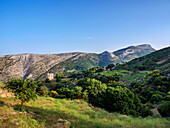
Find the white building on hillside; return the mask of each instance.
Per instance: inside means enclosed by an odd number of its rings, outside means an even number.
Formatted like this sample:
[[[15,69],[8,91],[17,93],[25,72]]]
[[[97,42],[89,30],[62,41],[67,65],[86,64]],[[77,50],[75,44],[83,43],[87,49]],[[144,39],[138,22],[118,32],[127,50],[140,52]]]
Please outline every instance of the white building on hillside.
[[[54,74],[52,73],[47,73],[47,78],[50,80],[54,79]]]

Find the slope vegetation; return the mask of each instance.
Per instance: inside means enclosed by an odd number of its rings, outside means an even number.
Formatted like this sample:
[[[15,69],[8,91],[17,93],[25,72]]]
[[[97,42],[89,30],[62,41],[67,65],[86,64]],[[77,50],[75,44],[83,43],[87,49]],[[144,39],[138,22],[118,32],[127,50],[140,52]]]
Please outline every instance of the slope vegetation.
[[[127,128],[131,127],[146,128],[157,127],[166,128],[170,127],[170,123],[169,119],[163,118],[135,118],[128,116],[118,114],[114,113],[109,113],[103,110],[98,108],[94,108],[93,106],[89,106],[86,102],[78,100],[74,100],[72,101],[64,99],[55,99],[47,97],[40,97],[35,101],[28,102],[25,108],[25,112],[22,112],[18,111],[18,109],[19,101],[12,98],[1,98],[0,96],[0,114],[1,112],[0,121],[0,127],[8,127],[12,128],[17,127],[23,127],[40,128],[63,127],[67,128],[68,127],[87,128],[85,127],[92,128],[96,127],[103,128],[122,127]]]
[[[161,71],[161,73],[165,74],[169,74],[170,72],[170,47],[169,47],[162,49],[147,55],[139,58],[137,58],[133,60],[122,65],[117,66],[117,69],[135,70],[153,70],[157,69]]]

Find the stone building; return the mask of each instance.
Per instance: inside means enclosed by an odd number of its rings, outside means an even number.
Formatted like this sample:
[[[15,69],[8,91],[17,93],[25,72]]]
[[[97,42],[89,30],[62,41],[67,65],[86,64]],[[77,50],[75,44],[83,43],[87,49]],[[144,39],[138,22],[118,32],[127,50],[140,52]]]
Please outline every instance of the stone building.
[[[50,80],[54,79],[54,74],[52,73],[47,73],[47,78]]]

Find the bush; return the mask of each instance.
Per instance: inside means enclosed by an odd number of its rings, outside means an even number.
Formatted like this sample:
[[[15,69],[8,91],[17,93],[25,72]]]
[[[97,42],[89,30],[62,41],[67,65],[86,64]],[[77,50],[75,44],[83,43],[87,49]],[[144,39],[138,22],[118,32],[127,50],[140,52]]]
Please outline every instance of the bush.
[[[82,91],[83,88],[78,86],[76,86],[75,89],[74,94],[74,98],[77,99],[81,99]]]
[[[88,101],[88,94],[87,90],[85,90],[82,95],[82,98],[86,101]]]
[[[161,101],[162,97],[160,94],[153,94],[150,100],[151,102],[152,103]]]
[[[50,83],[50,81],[48,77],[45,81],[45,83]]]
[[[66,88],[62,87],[64,88],[57,89],[58,94],[61,95],[65,95],[66,98],[70,98],[70,89]]]
[[[51,92],[51,96],[55,98],[59,95],[58,94],[57,92],[52,90]]]
[[[162,117],[170,117],[170,101],[166,101],[162,103],[160,107],[158,107],[158,110]]]
[[[49,89],[45,86],[41,86],[38,92],[40,92],[38,93],[44,96],[47,96],[49,92]]]
[[[143,108],[142,111],[142,117],[152,116],[153,114],[153,113],[150,109],[146,108]]]

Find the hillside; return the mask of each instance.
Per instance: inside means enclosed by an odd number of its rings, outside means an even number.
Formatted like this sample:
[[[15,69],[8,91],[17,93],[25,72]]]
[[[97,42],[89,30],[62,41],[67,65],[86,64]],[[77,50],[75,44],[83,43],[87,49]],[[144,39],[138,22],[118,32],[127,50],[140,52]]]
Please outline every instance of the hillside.
[[[131,128],[135,127],[140,128],[150,128],[155,127],[162,128],[166,128],[170,127],[170,122],[168,118],[159,118],[157,117],[143,118],[137,117],[139,118],[134,118],[130,116],[123,115],[114,113],[109,113],[101,109],[90,106],[85,102],[80,100],[74,100],[72,101],[64,99],[56,99],[48,97],[39,97],[36,101],[32,101],[26,104],[25,108],[25,112],[22,112],[18,111],[18,105],[21,103],[17,100],[12,99],[14,98],[4,98],[0,97],[0,127],[4,128],[5,127],[15,128],[18,127],[45,128],[63,127],[68,128],[69,126],[71,127],[82,128],[92,128],[96,127],[101,128],[110,128],[114,127],[117,128],[121,127],[126,128],[132,127]]]
[[[170,72],[170,47],[169,47],[162,49],[147,55],[139,58],[137,58],[133,60],[122,65],[116,67],[118,68],[115,69],[119,69],[134,70],[155,70],[157,69],[161,71],[161,73],[165,74],[169,74]]]
[[[141,56],[145,55],[154,51],[156,51],[149,45],[144,44],[146,45],[133,46],[123,49],[119,50],[115,52],[110,52],[106,51],[100,54],[92,53],[87,53],[77,52],[71,53],[51,54],[46,54],[42,55],[36,54],[25,54],[11,55],[1,56],[0,59],[0,81],[5,81],[11,77],[23,77],[23,78],[27,77],[32,78],[37,80],[40,79],[45,79],[48,72],[56,73],[58,72],[63,73],[66,75],[71,73],[80,71],[97,66],[105,66],[111,63],[122,63]]]

